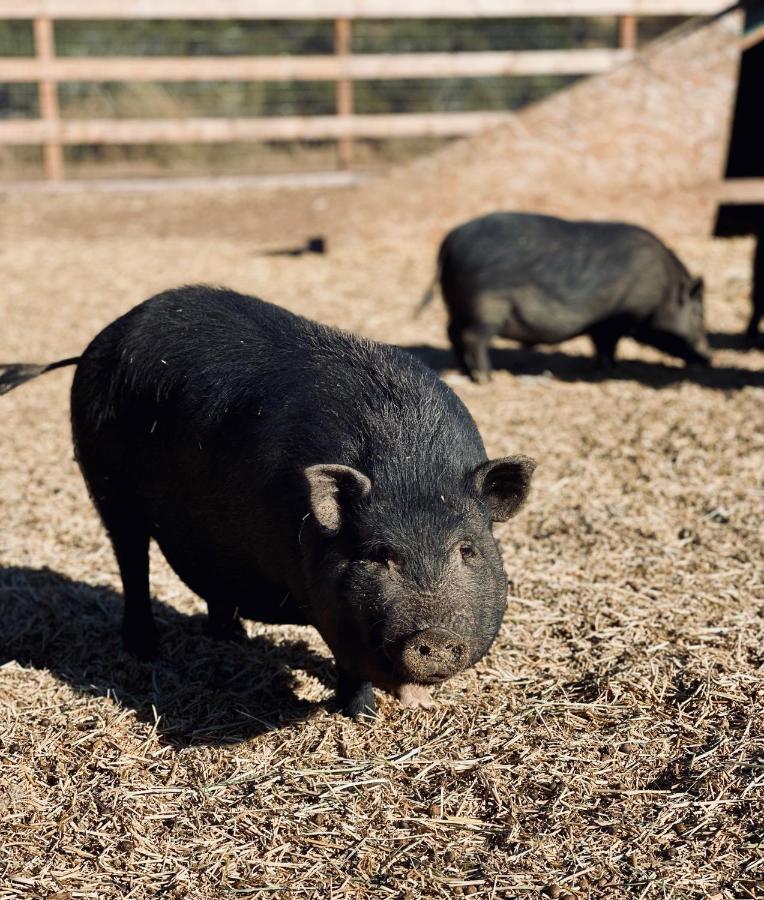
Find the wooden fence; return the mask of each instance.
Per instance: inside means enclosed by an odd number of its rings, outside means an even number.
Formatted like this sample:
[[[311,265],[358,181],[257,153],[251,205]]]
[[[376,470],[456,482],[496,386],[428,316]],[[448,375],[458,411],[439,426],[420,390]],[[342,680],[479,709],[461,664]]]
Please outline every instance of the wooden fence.
[[[353,110],[353,81],[363,79],[445,78],[553,74],[590,74],[604,71],[628,58],[634,52],[638,16],[711,15],[731,5],[721,0],[319,0],[103,0],[1,0],[0,18],[33,20],[35,57],[0,59],[0,83],[36,83],[38,87],[39,119],[0,120],[0,144],[43,145],[45,176],[55,181],[63,176],[63,145],[112,144],[337,140],[341,168],[351,166],[353,139],[466,135],[504,121],[506,112],[455,112],[358,115]],[[53,22],[66,19],[236,19],[241,20],[328,19],[334,21],[334,54],[323,56],[148,58],[57,58]],[[60,117],[57,84],[69,81],[157,81],[335,81],[335,115],[298,117],[149,119],[68,119]],[[352,54],[352,20],[357,19],[507,18],[513,17],[610,16],[618,17],[618,47],[608,48],[490,52],[370,54]]]

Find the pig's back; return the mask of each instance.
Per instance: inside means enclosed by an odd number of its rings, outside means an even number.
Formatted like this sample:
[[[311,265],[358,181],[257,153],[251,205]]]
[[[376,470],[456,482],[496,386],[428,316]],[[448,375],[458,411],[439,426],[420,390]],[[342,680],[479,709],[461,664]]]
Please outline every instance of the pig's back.
[[[102,331],[84,353],[71,390],[74,437],[85,474],[108,469],[157,521],[180,516],[193,517],[192,507],[205,509],[206,514],[236,520],[251,506],[280,508],[289,517],[302,509],[304,494],[301,471],[313,463],[341,463],[359,468],[381,486],[394,490],[396,484],[433,481],[452,487],[486,457],[475,424],[463,404],[435,374],[404,351],[344,334],[259,300],[221,289],[190,287],[160,294],[137,307]]]
[[[450,284],[459,298],[504,297],[510,305],[507,323],[527,332],[517,337],[536,337],[542,340],[557,341],[581,332],[593,322],[620,312],[636,312],[655,305],[663,292],[670,263],[667,249],[650,232],[624,223],[569,221],[549,216],[518,213],[497,213],[467,223],[453,231],[444,242],[441,258],[444,276],[444,293]]]

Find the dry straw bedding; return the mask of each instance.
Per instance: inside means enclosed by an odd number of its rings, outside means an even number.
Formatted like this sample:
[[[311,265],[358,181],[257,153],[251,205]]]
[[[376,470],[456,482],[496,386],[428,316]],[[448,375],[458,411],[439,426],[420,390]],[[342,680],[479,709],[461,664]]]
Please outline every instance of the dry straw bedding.
[[[154,667],[127,659],[118,646],[119,586],[116,566],[72,459],[67,418],[68,372],[52,374],[2,399],[0,466],[0,897],[364,897],[539,896],[682,898],[764,896],[763,552],[764,440],[762,429],[763,353],[720,349],[715,373],[691,376],[657,353],[625,343],[626,364],[609,379],[593,375],[583,338],[543,354],[498,352],[499,370],[491,387],[473,387],[447,368],[445,376],[473,411],[491,453],[524,452],[539,459],[538,478],[527,510],[499,530],[510,580],[509,609],[500,636],[488,659],[440,689],[434,711],[405,711],[388,698],[371,726],[345,721],[330,705],[333,670],[325,647],[310,629],[250,626],[247,646],[218,645],[202,635],[202,605],[155,556],[152,582],[164,639],[163,657]],[[257,242],[305,236],[320,211],[321,196],[6,198],[1,225],[2,357],[50,360],[77,352],[98,328],[151,292],[185,281],[222,282],[380,339],[427,347],[433,362],[447,361],[441,309],[412,322],[411,309],[431,274],[433,246],[366,245],[321,258],[258,257]],[[684,243],[676,248],[708,278],[711,331],[739,333],[748,311],[750,241]]]

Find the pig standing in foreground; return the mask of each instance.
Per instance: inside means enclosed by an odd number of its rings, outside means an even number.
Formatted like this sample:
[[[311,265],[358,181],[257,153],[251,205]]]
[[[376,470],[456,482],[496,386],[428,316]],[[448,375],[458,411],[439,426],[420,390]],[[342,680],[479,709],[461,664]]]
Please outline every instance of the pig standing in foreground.
[[[155,654],[157,638],[149,596],[149,540],[154,537],[172,568],[208,604],[210,631],[224,637],[241,631],[239,616],[274,623],[314,624],[337,660],[339,704],[351,716],[375,714],[372,684],[394,692],[408,705],[430,705],[426,689],[480,660],[497,635],[506,603],[506,578],[491,524],[514,516],[526,498],[535,463],[522,455],[488,461],[475,423],[461,401],[435,374],[405,352],[330,329],[267,303],[226,290],[197,286],[167,291],[139,305],[100,332],[80,357],[45,366],[7,365],[0,379],[0,393],[55,367],[77,364],[72,390],[72,424],[78,462],[113,545],[124,585],[124,645],[144,658]]]
[[[600,366],[613,366],[617,341],[627,335],[692,363],[708,363],[710,354],[703,323],[703,279],[692,277],[677,256],[648,231],[632,225],[606,222],[575,222],[542,215],[515,213],[496,213],[467,222],[451,231],[440,246],[437,276],[449,314],[448,333],[459,363],[472,379],[479,382],[490,379],[489,342],[496,335],[530,344],[555,343],[586,333],[592,337]],[[427,306],[434,294],[434,282],[419,307]]]

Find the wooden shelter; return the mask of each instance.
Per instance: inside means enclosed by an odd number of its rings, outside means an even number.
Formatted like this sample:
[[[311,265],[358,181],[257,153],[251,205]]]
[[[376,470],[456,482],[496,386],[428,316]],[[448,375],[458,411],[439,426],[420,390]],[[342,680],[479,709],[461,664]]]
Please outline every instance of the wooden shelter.
[[[719,204],[714,230],[715,235],[722,236],[764,232],[764,2],[745,4],[745,21],[741,45],[742,49],[734,110],[730,131],[725,173],[726,184],[723,193],[729,196]],[[728,190],[734,185],[734,191]]]

